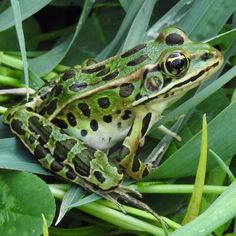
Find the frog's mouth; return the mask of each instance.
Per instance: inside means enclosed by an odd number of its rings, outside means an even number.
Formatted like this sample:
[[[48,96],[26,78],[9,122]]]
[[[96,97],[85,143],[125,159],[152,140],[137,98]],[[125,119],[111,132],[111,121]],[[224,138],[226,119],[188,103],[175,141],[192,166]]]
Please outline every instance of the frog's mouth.
[[[217,71],[221,66],[223,62],[223,59],[221,55],[221,54],[216,53],[221,56],[215,58],[214,63],[211,64],[207,67],[201,70],[196,71],[196,73],[185,76],[181,80],[177,80],[174,82],[169,84],[158,92],[157,93],[146,96],[145,96],[137,101],[133,102],[132,106],[135,106],[143,104],[143,105],[154,100],[160,100],[160,101],[164,99],[167,101],[168,100],[174,100],[174,98],[176,98],[180,97],[193,88],[199,85]]]

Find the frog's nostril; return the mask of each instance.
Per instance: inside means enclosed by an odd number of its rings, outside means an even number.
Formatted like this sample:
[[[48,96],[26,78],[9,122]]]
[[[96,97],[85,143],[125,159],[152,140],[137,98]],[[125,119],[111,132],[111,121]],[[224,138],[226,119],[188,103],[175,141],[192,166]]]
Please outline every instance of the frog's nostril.
[[[211,58],[212,56],[212,54],[208,52],[204,52],[200,57],[201,59],[205,61]]]

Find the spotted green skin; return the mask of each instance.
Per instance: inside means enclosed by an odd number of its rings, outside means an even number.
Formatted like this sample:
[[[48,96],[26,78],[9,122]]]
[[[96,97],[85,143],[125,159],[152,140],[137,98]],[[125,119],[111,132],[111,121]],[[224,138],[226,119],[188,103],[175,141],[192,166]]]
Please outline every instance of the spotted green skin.
[[[29,102],[22,103],[10,109],[5,113],[4,121],[45,168],[67,179],[102,195],[109,199],[107,193],[121,192],[121,183],[125,175],[133,179],[139,179],[147,175],[153,167],[151,163],[143,163],[138,159],[136,154],[147,133],[152,126],[160,117],[164,110],[193,88],[200,84],[221,67],[223,60],[222,54],[208,44],[192,42],[182,30],[174,27],[167,27],[160,32],[159,36],[155,39],[139,45],[130,50],[99,63],[94,63],[89,66],[76,66],[72,68],[59,78],[50,84],[46,85],[34,94]],[[109,158],[105,151],[121,141],[122,143],[119,154],[116,158]]]

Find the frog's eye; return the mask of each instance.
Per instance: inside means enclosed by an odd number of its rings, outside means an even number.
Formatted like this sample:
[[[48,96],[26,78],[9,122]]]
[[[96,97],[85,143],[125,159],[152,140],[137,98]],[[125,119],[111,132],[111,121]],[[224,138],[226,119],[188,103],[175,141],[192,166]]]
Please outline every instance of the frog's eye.
[[[156,71],[157,72],[148,72],[145,77],[144,85],[147,91],[152,92],[156,92],[160,90],[163,86],[164,82],[163,77],[161,73]]]
[[[189,67],[189,59],[186,55],[181,52],[173,52],[167,56],[166,60],[163,64],[163,69],[162,67],[164,74],[165,74],[172,77],[174,76],[178,76],[182,75],[186,73]]]

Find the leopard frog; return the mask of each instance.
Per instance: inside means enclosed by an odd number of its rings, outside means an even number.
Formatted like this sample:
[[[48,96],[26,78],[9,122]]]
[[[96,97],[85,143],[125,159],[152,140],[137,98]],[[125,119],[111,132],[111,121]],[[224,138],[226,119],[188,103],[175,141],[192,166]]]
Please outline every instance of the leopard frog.
[[[146,176],[153,168],[152,163],[144,163],[136,155],[146,135],[153,124],[157,122],[164,110],[180,98],[187,92],[200,84],[221,67],[223,58],[220,52],[206,43],[192,42],[183,31],[175,27],[167,27],[162,30],[156,39],[141,44],[127,51],[110,58],[104,61],[86,66],[76,66],[68,70],[56,80],[44,86],[31,97],[29,101],[8,109],[4,116],[4,121],[41,164],[45,168],[114,202],[119,205],[117,198],[119,197],[136,205],[141,208],[153,213],[149,207],[130,195],[122,184],[124,176],[134,179],[140,179]],[[109,158],[106,150],[121,142],[119,153],[116,158]]]

